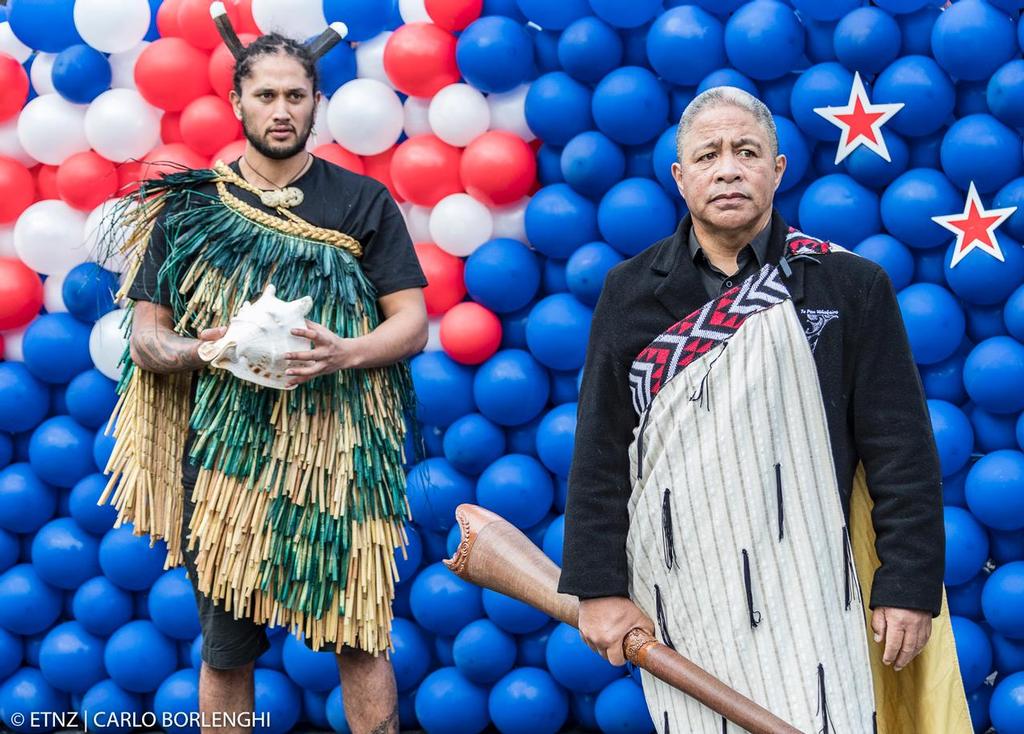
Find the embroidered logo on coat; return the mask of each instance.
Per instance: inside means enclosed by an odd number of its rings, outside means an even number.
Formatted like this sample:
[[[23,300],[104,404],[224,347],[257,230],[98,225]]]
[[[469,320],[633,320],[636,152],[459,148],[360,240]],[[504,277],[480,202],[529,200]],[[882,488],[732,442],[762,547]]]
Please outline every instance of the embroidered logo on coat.
[[[839,318],[839,310],[808,309],[800,309],[802,316],[803,314],[805,325],[805,330],[812,353],[814,352],[820,336],[827,324],[833,320]]]

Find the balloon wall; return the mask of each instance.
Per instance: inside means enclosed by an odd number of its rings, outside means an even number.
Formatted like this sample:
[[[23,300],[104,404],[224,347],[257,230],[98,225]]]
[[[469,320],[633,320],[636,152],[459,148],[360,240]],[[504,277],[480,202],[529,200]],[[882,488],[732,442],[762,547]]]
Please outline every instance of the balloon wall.
[[[309,146],[316,155],[385,183],[400,203],[429,283],[430,342],[412,364],[430,456],[409,472],[410,546],[399,567],[393,654],[403,729],[472,734],[493,726],[504,734],[551,734],[567,726],[625,734],[652,732],[636,674],[605,663],[570,629],[511,599],[465,584],[439,563],[455,546],[454,506],[472,500],[508,517],[559,563],[580,374],[591,316],[607,270],[672,231],[684,208],[670,175],[676,120],[695,93],[726,83],[757,93],[773,111],[789,166],[775,202],[789,222],[882,264],[894,283],[927,396],[945,477],[946,579],[962,673],[977,731],[1024,732],[1024,108],[1023,0],[692,0],[231,0],[225,4],[244,42],[272,29],[304,40],[342,19],[351,35],[320,62],[325,97]],[[196,710],[200,639],[192,590],[182,570],[162,571],[165,549],[113,526],[114,512],[97,504],[111,442],[102,429],[115,401],[123,311],[113,299],[123,264],[104,256],[118,237],[100,226],[115,195],[170,162],[198,167],[239,156],[241,131],[227,103],[233,62],[208,16],[209,0],[11,0],[0,11],[0,429],[0,721],[19,732],[18,712],[83,710],[155,715]],[[277,733],[299,726],[347,732],[334,660],[273,629],[271,649],[256,662],[256,706]],[[92,730],[122,731],[114,722],[90,721]]]

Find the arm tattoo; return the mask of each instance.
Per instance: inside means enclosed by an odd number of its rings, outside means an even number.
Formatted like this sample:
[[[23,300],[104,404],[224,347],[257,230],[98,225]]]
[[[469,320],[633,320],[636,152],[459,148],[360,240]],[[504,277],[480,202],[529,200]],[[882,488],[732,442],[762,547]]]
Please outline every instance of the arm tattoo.
[[[371,730],[371,734],[398,734],[399,730],[399,714],[397,705],[388,716]]]
[[[132,335],[132,358],[139,367],[148,371],[163,374],[191,371],[202,367],[205,363],[197,354],[197,340],[180,336],[167,328],[157,327],[140,330]]]

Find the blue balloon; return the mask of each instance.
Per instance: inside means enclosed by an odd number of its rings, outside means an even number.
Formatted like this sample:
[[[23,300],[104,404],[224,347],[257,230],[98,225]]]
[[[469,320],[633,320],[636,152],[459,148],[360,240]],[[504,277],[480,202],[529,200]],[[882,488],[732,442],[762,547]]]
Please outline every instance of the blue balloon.
[[[42,643],[39,654],[39,666],[44,678],[58,690],[73,693],[83,693],[106,677],[103,658],[104,650],[104,642],[90,633],[77,621],[61,623],[48,632]]]
[[[981,597],[988,574],[983,570],[963,584],[946,587],[948,607],[951,615],[965,617],[977,621],[983,621],[984,615],[981,603]],[[946,508],[947,510],[961,508]]]
[[[506,313],[517,310],[528,304],[535,296],[540,284],[540,264],[534,252],[516,239],[500,238],[486,242],[469,256],[465,264],[464,279],[467,290],[474,300],[497,313]]]
[[[98,576],[83,583],[74,594],[72,604],[74,618],[89,632],[100,637],[107,637],[131,619],[133,610],[133,602],[131,594],[115,585],[104,576]]]
[[[574,693],[596,693],[613,681],[622,677],[622,669],[612,665],[588,647],[577,629],[564,623],[559,623],[551,633],[546,646],[546,665],[551,674],[557,682]]]
[[[911,12],[901,13],[897,18],[901,33],[902,44],[901,45],[901,56],[918,55],[931,56],[931,35],[934,24],[941,12],[937,7],[927,7],[931,0],[915,0],[921,9]],[[877,4],[884,9],[888,9],[885,4],[886,0]]]
[[[177,652],[175,644],[161,633],[150,620],[134,620],[124,625],[112,634],[107,642],[104,654],[104,661],[111,678],[121,687],[131,692],[144,693],[155,691],[177,667]]]
[[[568,403],[575,402],[578,398],[578,370],[561,371],[555,370],[551,370],[551,381],[550,400],[553,405],[559,406]]]
[[[402,692],[412,690],[419,684],[430,668],[431,658],[426,637],[419,627],[407,619],[395,618],[392,623],[392,642],[394,649],[391,659],[396,679],[397,691]]]
[[[511,670],[516,661],[517,649],[515,638],[488,619],[479,619],[469,624],[460,631],[455,638],[452,651],[455,666],[467,679],[477,684],[488,685],[495,682]]]
[[[58,492],[54,487],[41,479],[27,463],[14,463],[0,471],[0,528],[11,532],[23,534],[34,533],[53,516],[57,508]]]
[[[893,16],[883,10],[872,7],[861,7],[853,10],[840,19],[834,31],[834,46],[837,59],[850,70],[874,74],[882,71],[899,55],[901,46],[901,34],[899,26]]]
[[[70,493],[69,500],[69,514],[81,528],[94,535],[101,536],[111,529],[117,516],[117,510],[110,504],[98,505],[99,500],[107,484],[108,477],[98,473],[93,473],[85,477],[75,484]]]
[[[1007,531],[1024,528],[1024,499],[1018,489],[1024,478],[1024,454],[1015,450],[998,450],[985,455],[970,468],[965,484],[965,495],[968,506],[978,520],[991,528]]]
[[[531,632],[517,635],[517,656],[516,663],[517,667],[544,667],[546,663],[545,659],[547,642],[552,632],[557,626],[558,622],[551,620],[539,628]]]
[[[129,734],[133,729],[131,722],[140,720],[144,712],[142,697],[125,690],[108,678],[97,683],[87,690],[82,697],[80,708],[83,722],[89,731],[100,731],[112,734]],[[119,722],[125,722],[122,726]]]
[[[930,283],[946,287],[948,284],[945,278],[945,260],[944,247],[927,250],[918,250],[915,254],[915,260],[914,283]]]
[[[713,71],[726,65],[724,30],[721,22],[703,9],[692,5],[685,5],[667,10],[658,17],[651,26],[646,39],[646,53],[651,67],[666,81],[679,85],[695,85]]]
[[[319,74],[320,90],[324,96],[329,98],[344,84],[356,78],[357,74],[355,52],[352,46],[342,41],[317,61],[317,69]],[[352,38],[352,29],[350,25],[348,40],[361,40]],[[357,0],[362,4],[367,0]],[[366,38],[377,35],[379,31]],[[370,0],[374,3],[379,0]],[[327,0],[329,4],[332,0]],[[338,0],[334,0],[337,5]]]
[[[1008,297],[1003,312],[1004,323],[1009,334],[1019,341],[1024,341],[1024,284]]]
[[[886,160],[865,146],[857,147],[844,161],[846,171],[861,184],[876,190],[882,189],[907,170],[910,160],[909,146],[898,136],[891,132],[885,132],[885,140],[890,160]]]
[[[1013,23],[1006,13],[981,0],[961,0],[945,10],[936,21],[933,28],[931,42],[933,55],[940,65],[953,77],[962,80],[980,80],[989,78],[1001,65],[1010,60],[1018,51],[1015,43]]]
[[[895,14],[909,14],[914,13],[929,4],[932,0],[876,0],[876,4],[885,10]]]
[[[34,635],[50,628],[61,614],[63,603],[61,592],[43,581],[33,567],[28,564],[20,564],[12,567],[0,575],[0,626],[12,633],[20,635]]]
[[[879,264],[886,272],[892,282],[894,290],[900,291],[910,284],[913,278],[914,264],[914,258],[908,248],[891,236],[886,234],[877,234],[869,237],[860,242],[853,250],[857,254]]]
[[[989,452],[1005,449],[1016,448],[1015,432],[1018,416],[1013,414],[994,414],[975,406],[970,411],[969,416],[974,430],[977,448],[983,452]]]
[[[298,688],[285,674],[275,670],[259,668],[254,672],[254,712],[264,714],[269,724],[261,729],[268,734],[284,734],[292,731],[300,716],[302,699]]]
[[[474,413],[460,418],[447,429],[444,436],[444,456],[456,470],[472,476],[478,475],[490,464],[505,453],[505,436],[501,428],[480,414]]]
[[[43,314],[35,319],[24,332],[23,349],[26,367],[40,380],[53,384],[66,384],[73,377],[93,366],[88,347],[91,327],[66,313]]]
[[[973,342],[977,343],[992,337],[1007,335],[1003,317],[1003,307],[1001,303],[983,306],[965,304],[965,311],[967,319],[967,336]]]
[[[993,200],[992,208],[1017,207],[1017,211],[1011,214],[1009,218],[1001,225],[1002,229],[1010,234],[1010,236],[1020,241],[1024,240],[1024,175],[1010,182],[997,192]]]
[[[527,321],[526,336],[530,351],[537,360],[546,366],[558,370],[574,370],[582,367],[585,359],[592,311],[567,293],[559,293],[544,298],[534,306]]]
[[[593,308],[596,304],[608,271],[623,260],[623,256],[604,242],[592,242],[578,248],[570,257],[566,266],[566,279],[570,292],[582,303]]]
[[[477,685],[468,680],[460,671],[453,667],[444,667],[431,672],[419,687],[415,695],[415,713],[420,725],[426,730],[456,734],[478,734],[490,724],[487,706],[488,692],[486,688]]]
[[[985,530],[966,509],[958,507],[944,507],[944,518],[946,542],[944,583],[951,586],[965,583],[975,577],[981,570],[988,558],[989,540]]]
[[[935,248],[948,242],[950,232],[932,222],[932,217],[963,210],[963,197],[942,172],[928,169],[912,169],[901,175],[887,187],[881,199],[881,217],[887,231],[903,243],[914,248]]]
[[[488,705],[491,719],[496,727],[504,734],[553,734],[561,729],[568,716],[568,696],[545,669],[533,668],[518,668],[509,673],[496,683],[490,693]]]
[[[654,729],[644,697],[642,687],[630,678],[624,678],[607,685],[597,697],[595,705],[595,717],[602,732],[615,731],[624,734],[646,734]]]
[[[494,512],[521,529],[530,528],[545,517],[553,502],[554,489],[550,475],[537,459],[527,455],[507,454],[491,464],[480,476],[477,483],[477,503]]]
[[[76,266],[67,274],[62,289],[63,302],[72,316],[86,322],[94,322],[103,315],[115,309],[113,298],[119,287],[117,274],[103,268],[95,263],[87,262]]]
[[[17,732],[35,732],[40,730],[39,725],[33,725],[32,713],[40,712],[64,712],[68,710],[69,700],[67,694],[58,691],[47,682],[40,671],[32,667],[23,667],[6,680],[0,690],[0,717],[11,730]],[[14,723],[14,714],[19,714],[20,723]]]
[[[505,426],[517,426],[530,420],[538,415],[546,404],[549,396],[550,384],[546,370],[528,353],[521,350],[501,350],[478,368],[473,385],[473,395],[481,413],[495,423]]]
[[[623,53],[623,43],[619,34],[600,19],[593,17],[584,17],[573,22],[560,35],[557,48],[559,61],[563,69],[574,78],[587,83],[595,83],[621,64]]]
[[[285,634],[282,646],[282,666],[290,678],[298,685],[314,692],[327,693],[339,685],[339,674],[334,653],[329,651],[319,652],[313,650],[303,641],[290,634]]]
[[[327,22],[342,21],[348,26],[347,41],[363,41],[371,39],[386,29],[390,14],[392,4],[391,0],[324,0],[324,15]]]
[[[806,44],[806,56],[809,62],[816,64],[835,61],[836,57],[834,49],[834,33],[837,22],[816,20],[802,16],[802,20],[807,33]]]
[[[965,414],[956,406],[942,400],[929,400],[927,404],[930,414],[932,430],[934,434],[940,461],[942,475],[947,476],[957,473],[966,465],[970,457],[974,443],[974,433],[970,422]],[[962,583],[962,581],[951,581],[947,583]]]
[[[598,210],[598,224],[603,240],[624,255],[629,256],[637,254],[658,240],[671,235],[677,225],[677,215],[675,203],[656,182],[645,178],[631,178],[619,182],[609,190],[601,200]]]
[[[761,94],[760,98],[773,114],[778,122],[778,117],[784,117],[788,119],[791,115],[791,99],[792,89],[799,75],[795,73],[790,73],[776,79],[762,82],[760,86]]]
[[[501,628],[508,632],[519,635],[535,632],[549,623],[550,619],[547,614],[525,603],[490,589],[484,589],[482,596],[483,608],[488,618],[495,622]]]
[[[198,734],[198,727],[187,726],[187,717],[194,712],[198,713],[199,701],[198,685],[199,681],[199,672],[194,669],[182,669],[174,672],[163,681],[152,698],[151,708],[160,720],[169,719],[171,725],[166,728],[167,734]],[[150,700],[148,695],[145,700]]]
[[[912,351],[917,364],[933,364],[946,359],[955,352],[964,335],[965,321],[963,313],[955,298],[945,288],[929,283],[915,283],[898,293],[898,300]]]
[[[664,129],[668,121],[668,96],[660,81],[647,68],[628,66],[614,70],[603,78],[594,91],[592,102],[593,118],[598,128],[614,141],[628,145],[635,145],[654,140]]]
[[[66,390],[65,397],[68,412],[79,424],[95,429],[106,423],[117,401],[116,383],[95,369],[90,369],[74,377]]]
[[[564,515],[558,515],[550,524],[545,531],[541,546],[544,553],[557,565],[561,567],[562,563],[564,536]],[[564,502],[563,504],[559,511],[564,511]]]
[[[653,154],[656,141],[651,141],[637,146],[628,146],[626,149],[626,162],[625,177],[632,177],[653,178],[654,174],[653,163]]]
[[[1024,60],[1014,59],[999,68],[988,82],[986,90],[986,98],[987,104],[993,114],[1006,124],[1016,128],[1024,127]]]
[[[558,406],[547,413],[542,420],[538,428],[536,438],[538,455],[547,469],[560,477],[567,477],[572,459],[576,426],[577,404],[572,401]]]
[[[833,143],[827,143],[823,142],[816,145],[812,153],[813,167],[813,171],[817,173],[819,178],[831,175],[846,174],[846,169],[845,164],[835,164],[836,152],[836,145]],[[814,182],[813,178],[807,183],[809,184]]]
[[[722,86],[731,86],[746,91],[755,97],[759,97],[759,91],[755,83],[743,74],[731,68],[721,68],[706,75],[699,83],[696,89],[697,95],[712,88]]]
[[[93,458],[97,467],[104,470],[112,453],[115,442],[113,435],[104,435],[104,428],[97,431],[93,441]]]
[[[413,467],[407,478],[407,495],[413,519],[424,529],[437,532],[446,532],[455,522],[454,512],[458,505],[475,500],[473,481],[456,470],[444,458],[429,458]]]
[[[811,67],[802,73],[792,88],[791,107],[793,119],[801,129],[811,137],[818,140],[839,141],[841,129],[814,112],[815,108],[846,105],[853,82],[853,74],[840,64],[835,62],[824,62]]]
[[[845,174],[834,174],[814,181],[806,190],[801,200],[799,214],[801,225],[816,236],[847,246],[851,246],[880,231],[879,198],[874,192],[862,186]]]
[[[403,552],[400,548],[396,548],[394,555],[398,573],[397,585],[401,588],[407,586],[407,582],[414,577],[423,560],[423,545],[419,533],[415,527],[407,524],[405,529],[408,541]]]
[[[620,29],[620,35],[623,41],[623,57],[621,66],[648,66],[646,39],[652,24],[647,24],[636,28],[626,29]]]
[[[572,21],[592,13],[587,0],[563,0],[557,3],[552,3],[547,0],[517,0],[520,11],[530,21],[546,30],[561,30],[566,28]]]
[[[172,639],[192,641],[200,632],[198,612],[194,591],[183,567],[179,567],[164,572],[154,583],[149,591],[147,605],[150,617],[159,630]]]
[[[0,529],[0,572],[4,571],[17,563],[20,553],[19,542],[16,535],[6,530]]]
[[[725,47],[730,62],[739,71],[756,80],[766,80],[778,78],[788,73],[796,66],[804,51],[805,31],[793,9],[786,3],[779,0],[764,0],[742,6],[729,18],[725,30]]]
[[[412,585],[410,601],[416,622],[425,629],[437,635],[454,636],[467,624],[483,616],[480,588],[456,576],[441,563],[434,563],[421,570]]]
[[[986,85],[984,81],[960,81],[955,85],[956,93],[956,106],[954,111],[956,118],[962,118],[971,115],[989,113],[986,97]]]
[[[499,15],[511,18],[524,24],[528,21],[519,8],[516,0],[483,0],[481,16],[488,16]]]
[[[1008,336],[998,336],[987,340],[976,346],[968,356],[964,370],[964,381],[967,392],[979,406],[994,413],[1013,413],[1024,409],[1024,345]]]
[[[88,104],[103,92],[110,88],[112,73],[110,64],[103,53],[81,42],[66,48],[57,55],[52,65],[52,80],[55,90],[68,101],[77,104]]]
[[[955,89],[947,73],[931,57],[920,55],[901,57],[887,67],[876,79],[872,91],[871,100],[875,103],[903,103],[904,107],[885,125],[898,133],[913,137],[923,136],[940,130],[953,112],[956,101]]]
[[[92,457],[93,433],[69,416],[56,416],[45,421],[33,432],[29,447],[30,461],[32,468],[41,479],[58,487],[71,488],[81,479],[97,470]]]
[[[975,727],[975,731],[987,731],[991,721],[989,710],[994,689],[993,685],[983,684],[970,693],[967,697],[968,710],[970,715],[972,725]]]
[[[991,645],[985,632],[978,624],[966,618],[953,616],[951,622],[955,640],[958,660],[965,691],[972,691],[981,685],[992,670],[992,654]]]
[[[993,530],[989,531],[990,545],[990,556],[996,565],[1000,565],[1014,561],[1024,560],[1024,529],[1015,531],[1001,531]]]
[[[114,583],[123,589],[130,591],[140,591],[148,589],[163,572],[163,565],[166,554],[166,543],[160,539],[151,547],[149,536],[133,535],[134,527],[130,524],[125,524],[107,532],[100,543],[99,562],[104,574]]]
[[[19,433],[36,427],[48,415],[50,404],[50,395],[48,387],[32,374],[24,364],[13,362],[0,362],[0,430],[12,433]]]
[[[1012,638],[1024,638],[1024,561],[1015,561],[1001,566],[993,571],[985,585],[982,596],[982,604],[986,619],[995,631]]]
[[[626,157],[621,148],[601,132],[587,131],[576,136],[566,144],[562,151],[560,161],[563,179],[579,193],[589,197],[599,197],[616,183],[621,180],[626,170]]]
[[[548,186],[552,184],[565,182],[561,170],[561,149],[545,143],[541,145],[536,152],[538,176],[538,181],[544,186]]]
[[[1009,734],[1018,734],[1024,730],[1024,672],[1018,672],[999,680],[992,694],[988,710],[991,716],[991,722],[997,731]]]
[[[777,192],[782,193],[791,189],[801,182],[807,172],[811,157],[810,149],[806,140],[797,126],[787,118],[775,115],[774,120],[778,137],[779,153],[787,157],[787,166]]]
[[[676,121],[680,119],[687,106],[692,102],[696,95],[696,87],[687,87],[683,88],[675,87],[670,90],[670,113],[669,117],[670,121]],[[674,122],[668,129],[675,130],[677,126]]]
[[[523,454],[536,457],[536,433],[543,416],[539,415],[532,420],[517,426],[506,428],[507,453]]]
[[[588,694],[570,693],[570,711],[572,719],[578,726],[586,730],[595,731],[600,730],[595,716],[596,694]]]
[[[940,152],[943,170],[954,184],[966,190],[972,180],[980,193],[994,192],[1020,174],[1022,165],[1021,138],[1016,132],[989,114],[975,114],[962,118],[951,125],[943,140]]]
[[[506,16],[481,17],[472,23],[460,34],[456,49],[456,58],[460,71],[467,82],[479,90],[489,93],[507,92],[527,81],[534,75],[533,43],[524,26]]]
[[[993,631],[990,638],[992,644],[995,667],[1003,678],[1011,674],[1024,670],[1024,640],[1012,639]]]
[[[98,541],[68,517],[61,517],[50,521],[37,532],[32,541],[32,563],[43,580],[53,586],[63,589],[76,590],[83,582],[101,573],[98,561]]]
[[[861,5],[861,0],[792,0],[793,5],[803,17],[821,21],[836,21],[857,7]]]
[[[527,32],[531,37],[537,72],[545,74],[550,72],[561,71],[557,53],[557,45],[559,35],[557,31],[546,31],[538,29],[532,25],[527,25]]]
[[[525,99],[525,116],[530,129],[547,144],[561,146],[580,133],[592,128],[594,123],[591,108],[592,93],[589,88],[560,70],[542,75],[532,82]]]
[[[590,6],[595,14],[607,22],[618,28],[630,29],[639,27],[655,18],[662,10],[662,0],[590,0]]]
[[[0,432],[0,469],[4,468],[11,462],[14,457],[14,443],[10,436],[6,433]]]
[[[57,53],[74,44],[83,43],[76,28],[73,15],[74,0],[20,0],[8,7],[8,18],[11,29],[19,40],[29,48],[50,53]]]
[[[913,168],[933,168],[937,169],[941,167],[940,153],[943,131],[939,131],[925,136],[911,139],[908,144],[909,152],[908,167]]]
[[[474,372],[472,368],[455,362],[442,351],[423,352],[411,361],[412,376],[417,396],[417,404],[418,419],[428,425],[443,427],[448,426],[458,418],[473,411],[474,407],[470,387]]]
[[[598,213],[595,204],[576,192],[568,184],[556,184],[540,189],[527,204],[525,215],[525,226],[528,239],[539,252],[552,258],[563,260],[569,257],[576,248],[585,243],[598,239]]]
[[[670,125],[659,137],[655,144],[652,154],[652,166],[655,179],[659,182],[671,198],[680,196],[672,172],[672,164],[676,163],[678,158],[676,141],[677,125]]]

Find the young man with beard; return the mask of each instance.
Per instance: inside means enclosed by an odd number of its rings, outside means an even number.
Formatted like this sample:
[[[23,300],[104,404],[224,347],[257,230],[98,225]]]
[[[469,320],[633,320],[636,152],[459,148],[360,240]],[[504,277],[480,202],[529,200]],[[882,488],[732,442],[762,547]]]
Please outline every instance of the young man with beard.
[[[235,37],[236,70],[230,100],[244,127],[247,147],[239,160],[146,182],[121,214],[133,228],[126,249],[132,262],[122,292],[133,301],[130,352],[121,382],[110,487],[120,520],[167,542],[170,565],[185,564],[196,593],[203,635],[200,713],[253,711],[253,662],[269,648],[266,625],[288,627],[314,649],[336,651],[347,719],[354,732],[398,732],[395,679],[388,658],[394,589],[393,553],[403,542],[407,510],[403,464],[406,421],[415,403],[406,359],[425,346],[427,320],[421,288],[426,284],[399,210],[383,185],[310,155],[306,150],[318,102],[316,50],[273,33],[242,48]],[[270,283],[281,300],[313,299],[305,328],[291,331],[309,342],[309,349],[291,353],[281,389],[262,387],[214,367],[200,356],[199,345],[219,340],[244,301],[255,301]]]

